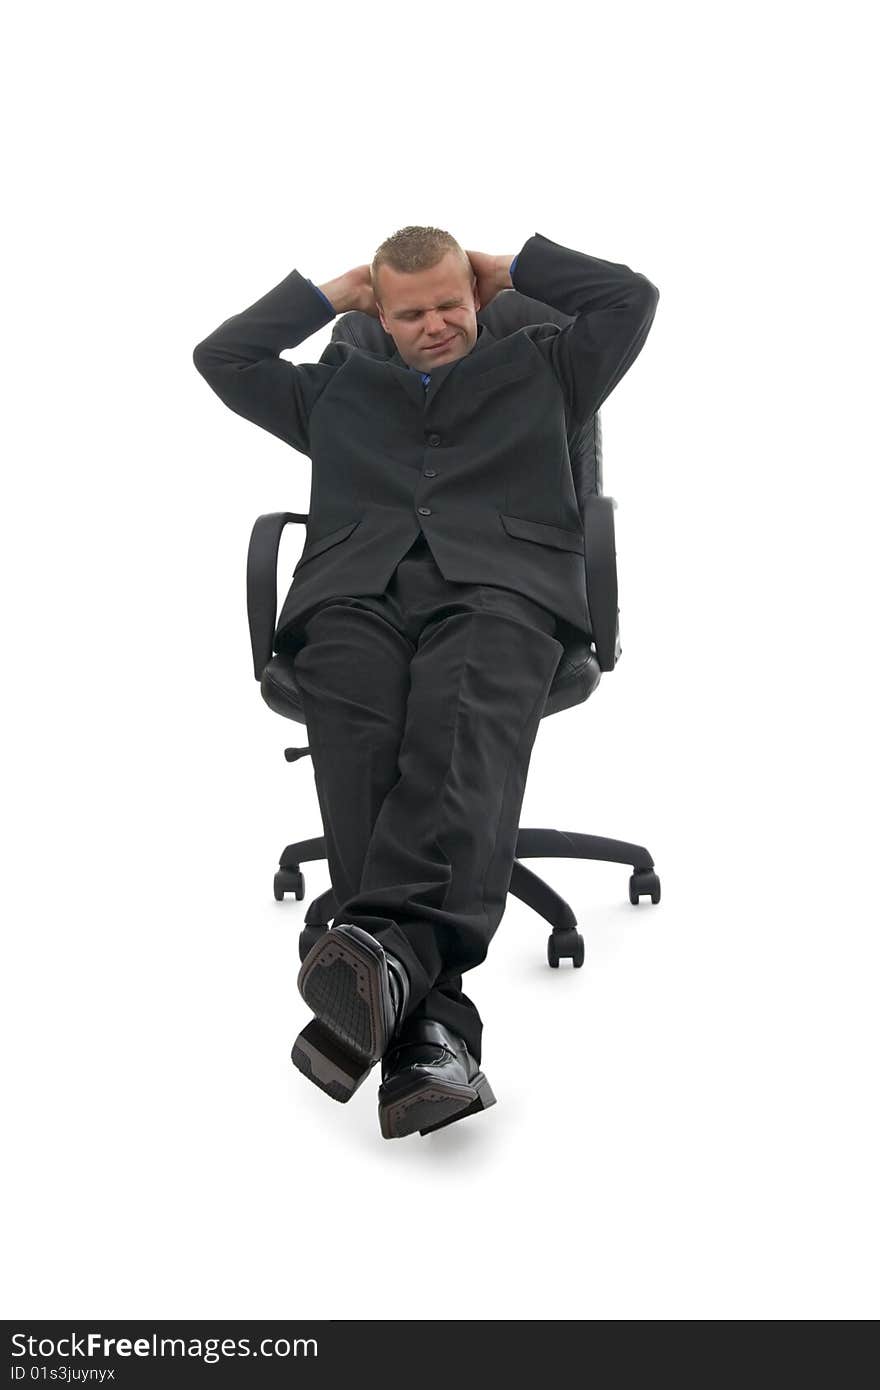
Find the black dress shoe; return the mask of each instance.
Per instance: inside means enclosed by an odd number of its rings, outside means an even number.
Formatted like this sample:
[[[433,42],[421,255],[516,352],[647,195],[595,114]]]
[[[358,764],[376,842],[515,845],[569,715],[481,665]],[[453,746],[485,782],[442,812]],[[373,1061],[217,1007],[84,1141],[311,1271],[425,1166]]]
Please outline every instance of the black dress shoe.
[[[386,1138],[403,1137],[417,1131],[424,1135],[494,1104],[495,1098],[487,1079],[461,1039],[445,1026],[429,1019],[412,1018],[405,1023],[398,1037],[382,1060],[382,1083],[379,1090],[379,1119],[382,1135]]]
[[[340,1102],[348,1100],[388,1048],[405,1014],[410,992],[409,978],[403,965],[366,931],[352,924],[341,923],[325,933],[304,958],[298,977],[298,989],[315,1016],[294,1042],[291,1058],[295,1066],[319,1087]]]

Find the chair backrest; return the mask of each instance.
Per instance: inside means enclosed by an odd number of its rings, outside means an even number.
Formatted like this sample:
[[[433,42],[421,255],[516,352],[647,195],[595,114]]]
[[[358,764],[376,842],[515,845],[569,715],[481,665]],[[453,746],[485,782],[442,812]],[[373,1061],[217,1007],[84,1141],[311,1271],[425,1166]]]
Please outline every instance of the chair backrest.
[[[592,641],[567,625],[559,635],[564,648],[541,718],[582,703],[597,688],[603,670],[611,670],[620,652],[617,630],[617,592],[612,500],[602,497],[601,431],[598,411],[587,423],[573,429],[567,438],[573,481],[587,541],[585,549],[585,581],[593,627]],[[276,597],[275,569],[280,532],[288,521],[307,521],[306,517],[285,512],[259,517],[252,533],[248,564],[249,617],[255,671],[265,701],[279,713],[304,723],[292,660],[287,653],[271,656],[271,634],[274,629]],[[510,289],[500,292],[476,317],[498,339],[531,325],[552,322],[563,328],[575,320],[552,307]],[[392,358],[397,346],[376,317],[352,310],[336,318],[331,339]]]

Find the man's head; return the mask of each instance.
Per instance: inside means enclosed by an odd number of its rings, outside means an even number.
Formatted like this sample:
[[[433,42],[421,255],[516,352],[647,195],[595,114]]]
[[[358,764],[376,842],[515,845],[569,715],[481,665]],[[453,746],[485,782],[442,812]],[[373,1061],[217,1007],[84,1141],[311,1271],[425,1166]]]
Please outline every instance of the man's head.
[[[466,253],[449,233],[433,227],[410,226],[397,231],[378,248],[371,264],[371,281],[383,329],[391,335],[404,362],[422,372],[431,372],[434,365],[449,363],[468,354],[477,340],[476,314],[480,307],[475,276]]]

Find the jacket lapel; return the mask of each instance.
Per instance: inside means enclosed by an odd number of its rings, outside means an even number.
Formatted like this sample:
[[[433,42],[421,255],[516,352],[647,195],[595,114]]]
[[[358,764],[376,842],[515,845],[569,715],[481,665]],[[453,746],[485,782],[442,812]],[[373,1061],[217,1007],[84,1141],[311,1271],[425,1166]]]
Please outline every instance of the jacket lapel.
[[[425,409],[433,403],[434,399],[449,376],[464,358],[440,365],[431,372],[429,385],[426,391],[419,373],[408,366],[396,349],[389,362],[396,368],[395,375],[400,381],[402,387],[410,397],[422,403]],[[496,341],[486,325],[479,323],[478,317],[478,337],[468,357],[484,350]]]

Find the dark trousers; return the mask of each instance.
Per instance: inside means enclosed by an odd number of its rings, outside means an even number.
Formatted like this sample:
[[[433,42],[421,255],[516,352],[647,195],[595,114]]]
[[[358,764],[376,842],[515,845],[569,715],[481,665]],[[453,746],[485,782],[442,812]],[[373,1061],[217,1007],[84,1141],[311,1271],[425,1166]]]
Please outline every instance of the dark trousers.
[[[553,613],[517,592],[494,586],[445,581],[422,535],[398,566],[383,595],[329,599],[304,619],[304,642],[295,655],[295,673],[306,721],[338,922],[352,922],[369,932],[405,964],[412,984],[408,1015],[421,1015],[445,1024],[463,1038],[476,1061],[481,1061],[482,1022],[474,1004],[462,991],[462,974],[482,962],[502,917],[508,892],[531,751],[563,646],[556,638]]]

